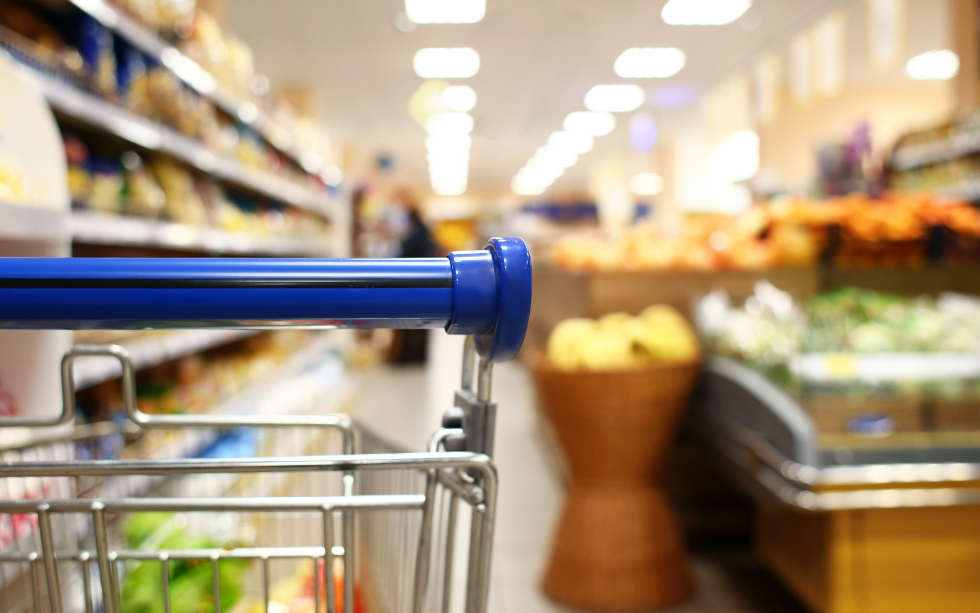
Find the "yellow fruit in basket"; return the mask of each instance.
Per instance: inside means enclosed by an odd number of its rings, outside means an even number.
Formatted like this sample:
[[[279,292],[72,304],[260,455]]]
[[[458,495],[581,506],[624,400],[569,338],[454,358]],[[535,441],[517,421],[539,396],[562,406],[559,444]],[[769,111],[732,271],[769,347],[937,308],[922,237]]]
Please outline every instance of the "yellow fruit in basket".
[[[596,328],[586,336],[584,346],[581,350],[581,362],[584,367],[593,371],[620,370],[638,367],[633,351],[633,344],[630,336],[619,330]]]
[[[675,309],[669,306],[660,305],[646,308],[637,319],[643,324],[636,332],[633,338],[634,346],[643,361],[659,363],[670,362],[686,362],[696,359],[699,354],[699,344],[686,319]]]
[[[647,325],[642,328],[640,332],[633,337],[634,348],[643,362],[652,363],[681,363],[695,360],[699,354],[699,347],[696,339],[690,329],[686,324],[682,327],[673,325],[658,324]]]
[[[608,314],[600,318],[597,323],[598,327],[603,330],[619,331],[624,330],[633,322],[634,318],[630,314],[623,312],[617,312]]]
[[[684,327],[688,327],[687,321],[681,313],[674,308],[666,305],[655,305],[645,309],[640,313],[639,318],[645,325],[662,325]]]
[[[581,367],[582,363],[581,359],[582,349],[586,343],[586,339],[596,327],[596,322],[590,319],[578,318],[571,318],[563,321],[556,326],[550,335],[548,343],[548,358],[552,365],[562,370],[573,370]]]

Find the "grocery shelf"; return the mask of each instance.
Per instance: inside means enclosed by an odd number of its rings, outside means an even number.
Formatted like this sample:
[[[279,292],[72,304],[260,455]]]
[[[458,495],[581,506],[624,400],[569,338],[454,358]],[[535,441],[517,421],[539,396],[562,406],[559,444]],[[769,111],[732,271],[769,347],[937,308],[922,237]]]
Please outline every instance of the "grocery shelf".
[[[0,226],[0,240],[33,241],[42,241],[46,242],[67,240],[68,236],[67,213],[37,206],[0,202],[0,218],[3,222]]]
[[[117,343],[125,348],[129,353],[137,370],[145,369],[172,360],[259,334],[261,330],[230,330],[212,329],[210,330],[186,330],[162,332],[148,332]],[[77,362],[74,369],[74,377],[76,389],[83,389],[121,376],[121,369],[118,359],[106,357],[91,357]]]
[[[125,110],[45,74],[33,72],[43,93],[56,112],[108,132],[135,145],[168,154],[226,183],[238,186],[261,196],[298,207],[329,218],[329,203],[327,199],[306,188],[269,173],[250,168],[232,158],[215,154],[202,144],[169,128],[137,116]]]
[[[902,148],[895,152],[893,159],[893,165],[896,170],[908,170],[961,157],[973,153],[980,152],[980,132],[958,134],[945,140]]]
[[[199,251],[223,255],[288,256],[326,257],[328,252],[324,241],[298,237],[250,235],[209,228],[197,228],[182,224],[92,212],[73,212],[70,218],[70,229],[72,240],[76,243],[99,245],[132,246]]]
[[[305,168],[305,161],[311,155],[296,145],[291,134],[250,102],[236,100],[234,96],[222,91],[215,77],[205,69],[154,33],[103,0],[68,0],[75,6],[95,19],[131,44],[160,62],[169,69],[183,82],[200,94],[210,99],[222,110],[256,129],[267,142]]]

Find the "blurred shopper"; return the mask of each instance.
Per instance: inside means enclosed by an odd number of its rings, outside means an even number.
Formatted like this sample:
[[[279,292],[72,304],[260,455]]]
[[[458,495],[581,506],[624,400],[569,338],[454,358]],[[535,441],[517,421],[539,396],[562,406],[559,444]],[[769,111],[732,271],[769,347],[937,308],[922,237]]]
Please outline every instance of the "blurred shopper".
[[[437,255],[437,248],[430,230],[422,218],[417,201],[408,191],[400,191],[395,198],[407,215],[408,226],[401,240],[400,256],[404,258],[416,258],[433,257]],[[400,364],[423,364],[427,359],[427,330],[405,330],[396,332],[389,355],[392,362]]]

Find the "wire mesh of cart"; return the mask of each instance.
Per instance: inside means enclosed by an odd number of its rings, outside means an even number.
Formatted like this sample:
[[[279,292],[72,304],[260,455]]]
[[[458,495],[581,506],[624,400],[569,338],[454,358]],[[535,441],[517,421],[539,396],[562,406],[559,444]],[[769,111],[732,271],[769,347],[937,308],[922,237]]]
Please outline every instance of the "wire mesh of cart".
[[[357,425],[346,415],[325,413],[315,402],[299,415],[151,415],[137,405],[134,365],[126,351],[117,345],[77,345],[61,363],[62,407],[57,417],[0,417],[0,428],[28,428],[24,442],[0,448],[0,611],[73,612],[263,612],[486,611],[498,476],[491,458],[496,406],[490,395],[492,363],[512,359],[523,342],[531,300],[530,257],[522,240],[493,238],[482,251],[453,252],[446,258],[391,260],[152,259],[0,258],[0,328],[36,329],[218,327],[445,328],[448,333],[466,335],[461,386],[424,452],[402,452]],[[77,425],[73,369],[77,360],[108,356],[119,361],[126,422]],[[248,451],[212,454],[201,451],[237,436],[252,436]],[[145,453],[136,458],[125,457],[134,440]]]

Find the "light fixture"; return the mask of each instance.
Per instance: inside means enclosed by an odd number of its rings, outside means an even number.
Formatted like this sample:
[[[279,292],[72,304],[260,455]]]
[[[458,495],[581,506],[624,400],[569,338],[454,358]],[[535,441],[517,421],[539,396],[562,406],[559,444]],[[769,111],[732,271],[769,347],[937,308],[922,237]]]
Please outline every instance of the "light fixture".
[[[523,174],[527,176],[537,178],[549,180],[554,180],[562,176],[565,171],[565,167],[552,163],[545,163],[532,159],[522,170],[519,174]]]
[[[462,85],[460,86],[450,86],[445,89],[442,94],[441,99],[446,108],[451,111],[462,112],[467,112],[471,110],[475,107],[477,100],[477,95],[475,91],[472,87]]]
[[[449,133],[434,133],[429,135],[426,139],[426,147],[429,152],[454,151],[469,151],[472,146],[472,137],[467,134],[447,132]]]
[[[587,134],[563,131],[559,131],[551,134],[548,140],[548,145],[577,154],[582,154],[586,153],[592,149],[594,145],[594,138]]]
[[[669,0],[662,10],[661,14],[664,22],[670,25],[708,25],[717,26],[730,24],[743,15],[752,5],[752,0]]]
[[[477,51],[468,47],[460,48],[425,48],[418,51],[414,56],[413,65],[418,76],[429,79],[439,79],[466,78],[474,76],[478,72],[480,65],[480,58]]]
[[[467,188],[467,183],[464,181],[460,183],[433,184],[432,187],[434,194],[442,196],[458,196],[464,194]]]
[[[431,135],[438,135],[441,137],[445,135],[466,135],[472,132],[474,125],[474,121],[471,115],[464,113],[450,112],[452,113],[442,113],[434,115],[428,118],[425,125],[426,131]]]
[[[573,165],[577,162],[578,156],[574,152],[563,150],[553,146],[546,145],[539,148],[533,158],[544,165],[555,165],[563,168],[567,168]]]
[[[552,184],[548,181],[537,181],[525,175],[518,174],[512,181],[511,186],[513,191],[518,195],[533,196],[540,195]]]
[[[614,85],[598,85],[591,88],[585,96],[585,105],[588,110],[598,112],[628,112],[639,108],[645,100],[645,92],[639,85],[631,84],[616,84]]]
[[[583,134],[595,137],[600,137],[609,134],[615,128],[616,120],[613,114],[606,112],[597,112],[577,111],[569,114],[565,119],[563,123],[564,130],[570,132],[578,134]]]
[[[629,185],[630,191],[636,195],[645,196],[653,196],[662,192],[664,184],[663,178],[659,175],[655,173],[641,173],[632,176],[629,180]]]
[[[910,78],[918,80],[945,80],[953,78],[959,73],[960,61],[958,55],[950,50],[932,50],[911,58],[906,65],[906,72]]]
[[[614,63],[614,69],[617,75],[624,78],[666,78],[676,75],[684,66],[686,62],[686,56],[680,48],[630,48],[623,52]]]
[[[405,0],[406,14],[411,21],[418,24],[472,23],[480,22],[485,15],[486,5],[486,0]]]

